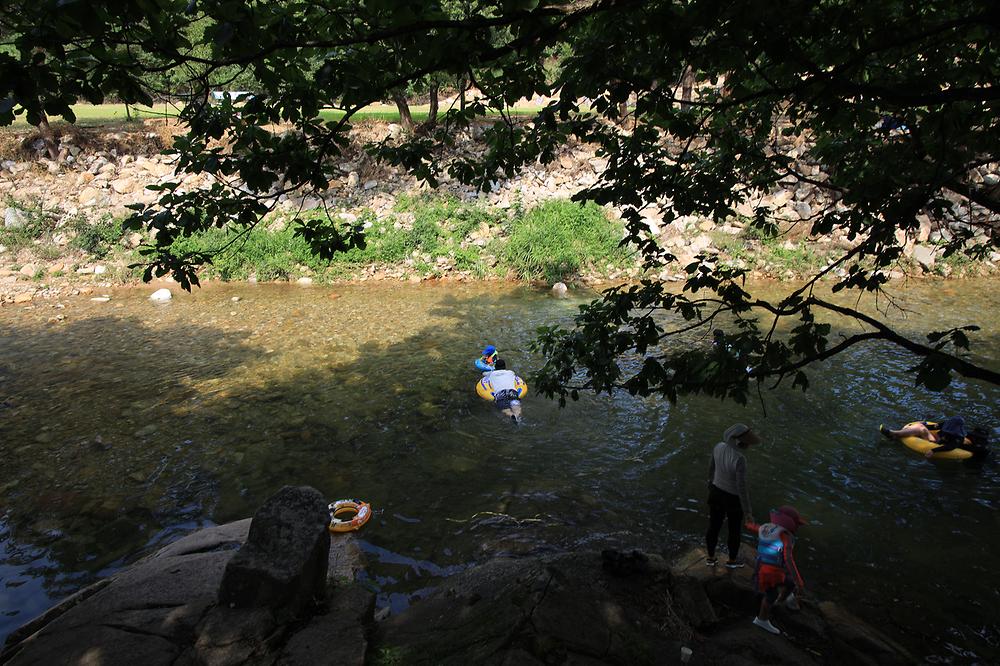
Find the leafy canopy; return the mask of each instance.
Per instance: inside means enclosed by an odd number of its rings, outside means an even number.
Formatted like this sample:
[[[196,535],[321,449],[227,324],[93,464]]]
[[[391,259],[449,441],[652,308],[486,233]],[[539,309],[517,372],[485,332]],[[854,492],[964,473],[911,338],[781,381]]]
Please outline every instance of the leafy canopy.
[[[639,250],[651,275],[676,260],[649,232],[641,213],[657,207],[665,223],[691,214],[723,221],[750,207],[753,227],[774,234],[779,222],[759,200],[780,184],[807,183],[825,191],[832,202],[803,221],[815,234],[840,229],[853,241],[836,261],[777,300],[756,297],[745,282],[745,271],[701,255],[682,268],[687,277],[680,292],[654,279],[611,290],[581,311],[572,330],[545,329],[537,344],[547,357],[538,388],[564,399],[580,387],[667,396],[696,392],[745,400],[754,383],[787,377],[805,388],[804,367],[856,345],[881,339],[915,354],[915,380],[933,389],[945,387],[953,373],[1000,384],[1000,375],[967,360],[970,326],[930,334],[924,343],[900,335],[884,316],[874,316],[816,295],[816,279],[834,276],[833,291],[879,292],[902,252],[900,231],[916,232],[921,212],[954,225],[943,252],[982,257],[997,249],[998,187],[974,179],[974,168],[998,162],[1000,6],[989,0],[805,0],[720,3],[710,0],[472,0],[464,1],[320,0],[276,2],[243,0],[22,0],[0,8],[0,123],[22,114],[35,124],[51,114],[74,120],[70,105],[78,99],[148,103],[165,78],[184,90],[186,135],[176,140],[179,173],[208,172],[218,177],[210,189],[186,191],[176,183],[161,186],[159,203],[137,210],[129,225],[156,230],[155,245],[147,248],[147,278],[171,272],[183,285],[197,284],[196,268],[212,258],[211,252],[174,253],[175,240],[224,224],[251,231],[283,192],[322,190],[334,175],[353,115],[367,105],[429,80],[470,80],[482,94],[464,107],[447,109],[436,127],[403,140],[372,145],[370,151],[434,185],[442,172],[486,190],[493,179],[534,161],[551,161],[570,138],[595,143],[609,165],[599,182],[578,197],[623,209],[630,243]],[[310,220],[297,228],[317,253],[328,255],[365,242],[360,228]],[[491,110],[485,152],[442,162],[437,149]],[[722,324],[724,354],[671,344],[672,339]],[[252,82],[252,99],[209,104],[209,90],[228,81]],[[528,123],[505,114],[510,103],[536,94],[555,98]],[[833,340],[829,314],[858,320],[865,332]],[[319,112],[327,107],[345,111],[343,119],[323,121]]]

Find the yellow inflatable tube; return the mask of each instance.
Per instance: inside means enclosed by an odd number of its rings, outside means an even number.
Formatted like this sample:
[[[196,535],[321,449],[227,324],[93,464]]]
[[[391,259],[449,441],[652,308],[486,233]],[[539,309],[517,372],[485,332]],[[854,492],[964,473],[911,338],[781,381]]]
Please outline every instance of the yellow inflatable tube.
[[[488,375],[484,375],[476,385],[476,391],[479,397],[488,401],[494,401],[494,391],[492,385],[488,379]],[[515,388],[518,393],[518,399],[522,399],[527,395],[528,387],[524,380],[515,375]]]
[[[923,455],[941,444],[914,436],[900,438],[901,442],[908,448]],[[932,454],[931,460],[962,460],[971,458],[973,454],[967,450],[959,449],[954,449],[944,452]],[[937,424],[932,422],[925,423],[930,431],[934,432],[937,430]],[[912,422],[903,427],[918,425],[922,422]],[[965,442],[969,443],[967,437]]]

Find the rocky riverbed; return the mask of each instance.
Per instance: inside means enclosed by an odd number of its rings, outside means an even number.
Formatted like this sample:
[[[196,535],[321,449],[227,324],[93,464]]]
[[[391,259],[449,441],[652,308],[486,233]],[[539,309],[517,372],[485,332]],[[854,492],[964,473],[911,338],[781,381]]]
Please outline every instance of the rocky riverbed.
[[[72,246],[84,223],[96,225],[109,216],[120,219],[129,213],[127,205],[152,203],[158,195],[145,187],[175,180],[176,157],[160,154],[171,132],[137,123],[134,129],[64,131],[59,138],[59,160],[47,159],[43,143],[26,132],[7,141],[0,162],[0,191],[3,232],[26,226],[33,212],[42,211],[54,224],[50,243],[0,248],[0,299],[8,301],[66,294],[67,288],[83,284],[99,287],[136,279],[126,266],[132,258],[117,255],[102,260]],[[682,279],[683,269],[698,253],[715,254],[719,261],[750,269],[752,277],[790,278],[821,268],[827,260],[858,242],[841,228],[824,235],[811,235],[811,222],[823,210],[843,208],[821,185],[828,177],[821,165],[808,160],[809,143],[802,137],[785,137],[783,148],[810,182],[789,178],[770,192],[753,192],[729,219],[717,220],[687,216],[665,223],[657,202],[649,202],[642,215],[650,234],[679,261],[654,277],[666,280]],[[361,148],[367,140],[399,140],[402,130],[395,124],[365,123],[355,128],[352,145],[333,169],[336,174],[323,190],[278,195],[272,225],[298,212],[322,208],[344,221],[368,214],[379,220],[392,214],[399,196],[409,196],[427,189],[412,177],[372,160]],[[439,192],[498,211],[527,207],[555,198],[567,198],[600,181],[608,161],[596,155],[593,145],[569,144],[552,163],[528,165],[512,177],[497,179],[489,192],[479,192],[443,176]],[[920,214],[913,232],[897,231],[904,257],[890,273],[891,278],[926,275],[978,274],[996,272],[1000,257],[996,251],[977,264],[960,257],[943,258],[939,243],[991,219],[985,210],[955,197],[946,220]],[[414,279],[407,266],[371,266],[362,267],[344,279]],[[777,239],[759,239],[746,227],[756,208],[764,208],[783,232]],[[433,276],[469,280],[450,256],[413,258],[433,267]],[[458,135],[453,154],[441,157],[482,153],[481,128],[475,127]],[[639,276],[637,266],[578,276],[590,281],[630,279]],[[1000,167],[986,164],[973,171],[973,181],[1000,188]],[[209,187],[216,183],[212,174],[189,174],[180,179],[181,190]],[[141,234],[131,232],[116,240],[123,255],[148,240]],[[483,245],[503,230],[486,226],[462,241]],[[619,218],[622,212],[609,207],[608,216]],[[406,225],[405,215],[396,223]]]
[[[63,663],[141,664],[301,664],[305,665],[498,664],[906,664],[915,660],[905,649],[835,604],[806,598],[799,613],[776,608],[775,621],[787,635],[773,636],[749,624],[757,602],[747,568],[733,572],[704,566],[704,553],[695,548],[672,565],[653,553],[606,551],[490,560],[447,579],[437,590],[399,615],[374,614],[374,594],[355,580],[363,564],[355,537],[327,533],[326,499],[312,487],[284,487],[250,519],[195,532],[70,597],[8,637],[0,662],[15,665]]]

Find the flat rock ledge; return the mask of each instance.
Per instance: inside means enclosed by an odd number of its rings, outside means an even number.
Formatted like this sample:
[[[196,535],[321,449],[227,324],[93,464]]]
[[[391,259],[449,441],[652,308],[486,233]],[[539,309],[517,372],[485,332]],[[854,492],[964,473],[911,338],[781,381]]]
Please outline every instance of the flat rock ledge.
[[[284,487],[250,519],[198,531],[163,548],[121,572],[73,595],[9,636],[0,665],[167,665],[394,666],[414,664],[567,665],[719,664],[728,666],[850,664],[857,666],[912,664],[918,660],[883,634],[833,603],[804,598],[799,613],[776,607],[773,620],[787,635],[773,636],[750,624],[757,605],[749,568],[734,571],[704,566],[704,551],[695,548],[672,564],[657,555],[619,551],[589,552],[491,560],[447,579],[438,589],[400,614],[375,622],[373,593],[355,580],[363,565],[360,546],[353,535],[328,535],[324,498],[312,487]]]
[[[726,666],[848,664],[856,666],[911,664],[918,661],[902,647],[835,604],[803,600],[801,611],[795,613],[776,607],[772,619],[788,635],[776,637],[750,624],[759,601],[753,590],[751,567],[731,572],[722,567],[711,568],[704,566],[705,551],[694,549],[672,565],[659,556],[611,551],[573,553],[540,558],[495,560],[448,579],[442,587],[401,614],[381,623],[371,641],[369,664],[495,664],[499,666],[558,664],[588,665],[717,664]]]
[[[373,624],[374,594],[352,580],[360,565],[360,549],[352,535],[331,537],[327,530],[326,502],[317,490],[307,487],[285,487],[266,502],[253,518],[205,529],[179,539],[121,572],[78,592],[10,635],[0,656],[0,663],[15,665],[69,664],[115,666],[275,664],[288,665],[364,665],[366,656],[368,627]]]

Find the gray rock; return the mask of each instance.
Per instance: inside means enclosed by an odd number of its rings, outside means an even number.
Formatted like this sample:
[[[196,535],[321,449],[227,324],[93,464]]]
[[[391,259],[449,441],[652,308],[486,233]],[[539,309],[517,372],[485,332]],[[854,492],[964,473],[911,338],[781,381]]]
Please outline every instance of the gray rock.
[[[269,607],[280,616],[295,615],[315,599],[324,595],[330,543],[327,502],[315,488],[286,486],[268,500],[257,512],[252,521],[246,542],[228,563],[219,590],[219,604],[238,608]]]
[[[693,627],[701,629],[716,623],[719,619],[706,593],[702,582],[690,576],[676,576],[672,588],[672,595],[677,609]]]
[[[249,518],[222,525],[199,530],[167,545],[146,559],[168,558],[200,553],[227,551],[235,550],[246,541],[252,519]]]
[[[329,547],[330,539],[325,529],[326,509],[318,492],[310,488],[285,488],[265,505],[267,515],[197,531],[144,558],[127,569],[74,595],[10,635],[0,664],[82,664],[162,666],[178,664],[210,664],[216,666],[243,664],[274,664],[281,654],[285,663],[364,663],[367,644],[365,626],[373,620],[374,594],[357,584],[335,584],[323,617],[309,622],[308,615],[291,617],[267,607],[235,608],[216,605],[220,581],[230,560],[252,531],[280,531],[274,543],[288,548],[302,528],[283,520],[301,519],[303,512],[295,508],[305,504],[305,516],[320,513],[324,544]],[[339,560],[356,563],[358,554],[340,552]],[[331,550],[341,551],[354,540],[337,540]],[[308,633],[300,637],[293,635],[304,625]]]
[[[811,205],[804,201],[796,201],[791,204],[791,206],[796,215],[802,220],[810,218],[813,213]]]
[[[306,627],[298,632],[289,640],[278,659],[278,664],[289,666],[364,666],[368,642],[363,628],[374,621],[375,594],[361,585],[353,584],[336,589],[332,595],[330,607],[327,613],[313,618]]]
[[[706,663],[745,664],[749,665],[760,664],[783,666],[812,666],[821,663],[807,652],[795,646],[784,636],[775,636],[752,625],[748,616],[745,620],[711,635],[711,640],[706,643]],[[738,654],[742,660],[736,661],[726,658]]]
[[[994,173],[988,173],[983,176],[983,184],[990,187],[1000,184],[1000,174]]]
[[[819,602],[818,608],[832,636],[840,649],[856,663],[898,664],[909,663],[907,651],[899,645],[845,610],[833,602]],[[862,654],[869,659],[859,658]]]
[[[654,659],[654,655],[679,654],[680,644],[663,625],[663,614],[655,621],[644,615],[647,609],[661,608],[670,576],[666,562],[651,554],[645,571],[617,577],[603,571],[601,554],[584,552],[545,558],[492,561],[447,579],[437,591],[400,615],[393,615],[380,624],[373,648],[399,657],[401,664],[529,664],[534,663],[617,664],[672,663]]]
[[[700,234],[691,240],[689,251],[694,254],[700,253],[710,247],[712,244],[711,238],[706,234]]]
[[[24,211],[9,206],[5,211],[4,216],[4,228],[23,228],[27,223],[27,217]]]
[[[239,666],[253,662],[255,658],[262,658],[272,650],[284,635],[270,608],[236,608],[214,607],[207,613],[197,629],[197,639],[193,647],[185,651],[189,662],[214,666]],[[266,659],[269,664],[273,659]]]
[[[359,174],[355,171],[351,171],[348,176],[347,183],[347,188],[355,189],[359,187],[360,183],[360,179]]]
[[[932,270],[936,262],[934,249],[925,245],[916,245],[913,249],[913,259],[920,265],[923,270],[928,271]]]
[[[553,295],[560,298],[565,298],[568,292],[568,288],[566,284],[562,282],[558,282],[553,285],[551,290]]]
[[[15,664],[92,663],[95,659],[104,666],[111,666],[141,663],[148,666],[171,663],[180,656],[185,642],[193,639],[197,625],[208,608],[214,603],[217,586],[231,551],[186,553],[183,557],[163,556],[148,559],[114,577],[103,587],[82,602],[72,606],[46,622],[43,628],[16,644],[8,641],[8,649],[0,659]]]

